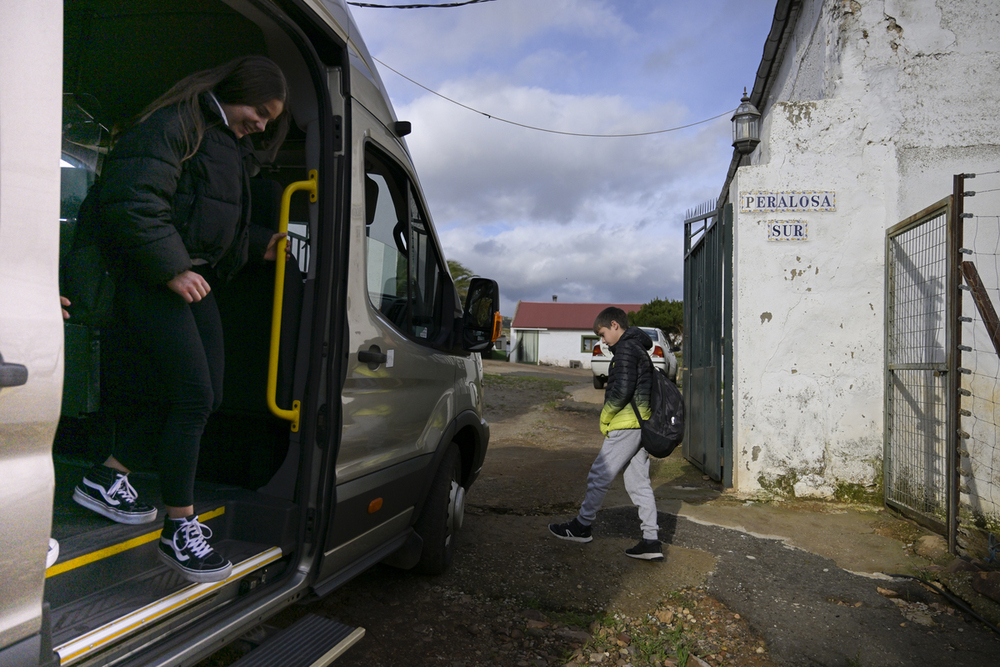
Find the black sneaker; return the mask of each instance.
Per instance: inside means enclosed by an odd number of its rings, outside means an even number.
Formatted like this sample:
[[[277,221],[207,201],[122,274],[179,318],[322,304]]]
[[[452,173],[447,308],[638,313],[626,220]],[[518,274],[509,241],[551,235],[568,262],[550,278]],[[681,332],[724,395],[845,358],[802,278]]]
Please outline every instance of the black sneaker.
[[[592,535],[591,526],[586,526],[579,522],[578,518],[575,518],[568,522],[560,524],[549,524],[549,529],[552,534],[561,539],[584,543],[592,541]]]
[[[165,519],[159,545],[159,554],[162,560],[182,574],[188,580],[199,583],[215,582],[225,580],[231,574],[232,563],[213,549],[205,539],[212,536],[212,529],[198,521],[197,515],[192,515],[183,519]]]
[[[157,509],[138,501],[137,492],[128,482],[127,474],[103,465],[94,465],[74,491],[73,498],[78,504],[119,523],[128,524],[141,524],[156,521]]]
[[[662,551],[661,542],[657,540],[651,540],[641,539],[635,546],[625,550],[626,555],[633,558],[648,560],[662,560],[664,557]]]

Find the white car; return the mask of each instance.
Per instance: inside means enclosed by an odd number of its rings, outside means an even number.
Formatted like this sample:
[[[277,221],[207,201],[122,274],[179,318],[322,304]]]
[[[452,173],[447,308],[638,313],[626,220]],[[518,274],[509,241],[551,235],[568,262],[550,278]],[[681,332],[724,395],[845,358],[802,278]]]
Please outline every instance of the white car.
[[[653,345],[648,352],[655,368],[666,375],[672,382],[676,383],[678,365],[672,346],[663,331],[657,328],[647,327],[639,327],[653,340]],[[602,389],[607,381],[610,364],[613,354],[603,343],[598,342],[593,349],[591,363],[594,388]]]

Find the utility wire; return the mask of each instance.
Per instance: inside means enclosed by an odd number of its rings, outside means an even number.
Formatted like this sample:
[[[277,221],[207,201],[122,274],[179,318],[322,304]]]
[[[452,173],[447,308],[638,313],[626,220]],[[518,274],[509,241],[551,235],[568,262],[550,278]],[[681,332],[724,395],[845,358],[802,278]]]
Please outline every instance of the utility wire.
[[[399,5],[390,5],[356,2],[348,1],[346,4],[363,8],[405,9],[442,8],[450,8],[486,2],[491,2],[496,0],[467,0],[459,2],[453,2],[438,4],[421,4]]]
[[[531,130],[554,134],[579,137],[598,138],[620,138],[646,136],[661,134],[688,128],[709,122],[734,112],[734,110],[728,110],[715,116],[689,124],[665,129],[634,133],[614,134],[594,134],[563,131],[533,126],[498,117],[479,110],[448,97],[418,82],[393,68],[377,58],[372,57],[374,60],[394,73],[421,88],[449,102],[490,119]]]

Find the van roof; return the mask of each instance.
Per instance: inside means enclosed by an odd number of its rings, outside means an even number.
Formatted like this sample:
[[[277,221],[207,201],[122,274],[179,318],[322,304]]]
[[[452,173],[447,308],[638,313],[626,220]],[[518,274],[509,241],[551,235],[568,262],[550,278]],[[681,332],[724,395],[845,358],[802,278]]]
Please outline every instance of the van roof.
[[[381,112],[389,114],[385,122],[390,123],[397,119],[388,95],[373,58],[366,45],[346,0],[305,0],[319,10],[318,14],[330,17],[332,25],[348,43],[351,68],[370,82],[379,92],[380,96],[361,95],[361,102],[377,115]],[[383,109],[371,108],[383,105]],[[356,94],[360,91],[355,89]]]

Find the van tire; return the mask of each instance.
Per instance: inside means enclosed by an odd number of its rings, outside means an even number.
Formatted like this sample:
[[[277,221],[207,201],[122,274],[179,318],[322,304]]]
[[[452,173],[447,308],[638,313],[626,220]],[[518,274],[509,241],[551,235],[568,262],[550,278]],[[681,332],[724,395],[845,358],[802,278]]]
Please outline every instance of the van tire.
[[[461,484],[461,459],[457,445],[451,442],[441,462],[432,484],[425,506],[414,528],[423,540],[423,548],[420,559],[415,569],[417,573],[436,575],[445,572],[452,561],[455,548],[455,537],[462,524],[464,513],[465,490]]]
[[[598,376],[596,374],[593,378],[593,385],[595,389],[602,389],[604,385],[604,381]]]

